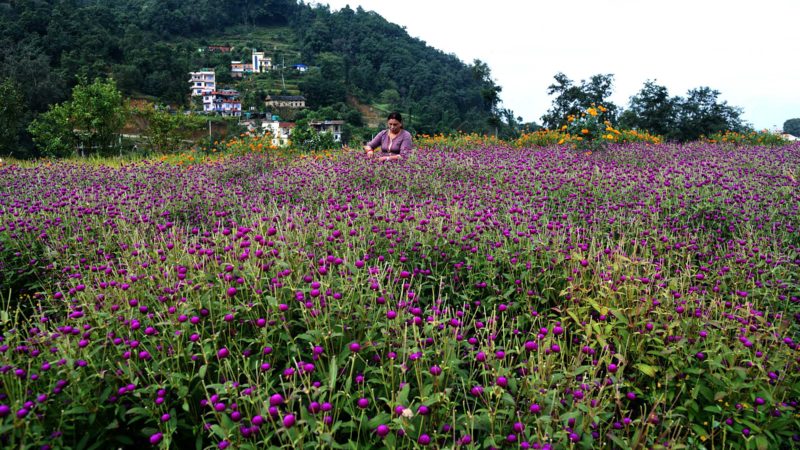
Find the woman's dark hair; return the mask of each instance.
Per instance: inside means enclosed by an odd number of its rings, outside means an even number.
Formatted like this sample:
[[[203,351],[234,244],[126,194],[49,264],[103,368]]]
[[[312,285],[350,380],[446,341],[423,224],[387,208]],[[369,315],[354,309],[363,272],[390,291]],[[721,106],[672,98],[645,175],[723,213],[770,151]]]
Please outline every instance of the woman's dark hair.
[[[401,123],[403,123],[403,120],[401,114],[398,112],[392,112],[388,115],[387,120],[392,120],[392,119],[396,120]]]

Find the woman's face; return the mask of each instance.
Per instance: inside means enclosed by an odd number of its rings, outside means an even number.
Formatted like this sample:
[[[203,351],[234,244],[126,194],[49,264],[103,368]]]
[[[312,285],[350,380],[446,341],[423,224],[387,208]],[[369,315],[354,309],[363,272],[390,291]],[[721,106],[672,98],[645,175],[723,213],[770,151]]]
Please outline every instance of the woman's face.
[[[395,119],[389,119],[387,122],[387,126],[389,130],[393,133],[395,133],[399,132],[402,127],[402,123],[399,121]]]

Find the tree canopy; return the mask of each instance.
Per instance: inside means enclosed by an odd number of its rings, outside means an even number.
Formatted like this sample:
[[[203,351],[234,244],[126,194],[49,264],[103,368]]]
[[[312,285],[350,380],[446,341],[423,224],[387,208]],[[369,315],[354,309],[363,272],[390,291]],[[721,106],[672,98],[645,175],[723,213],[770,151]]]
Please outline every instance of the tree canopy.
[[[796,137],[800,137],[800,118],[794,118],[788,120],[784,122],[783,127],[783,131]]]

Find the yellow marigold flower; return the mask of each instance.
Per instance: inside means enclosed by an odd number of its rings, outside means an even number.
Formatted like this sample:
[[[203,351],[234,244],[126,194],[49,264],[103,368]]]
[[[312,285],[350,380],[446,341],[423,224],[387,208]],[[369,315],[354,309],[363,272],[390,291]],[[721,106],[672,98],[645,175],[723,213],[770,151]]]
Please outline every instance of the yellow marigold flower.
[[[589,133],[589,130],[584,128],[584,129],[581,130],[581,133],[584,134],[584,135]]]
[[[565,126],[564,124],[561,128],[562,130],[566,130],[567,128],[566,124]]]
[[[592,116],[597,116],[597,110],[594,108],[588,108],[587,111],[588,114]]]
[[[601,105],[597,107],[599,108],[598,109],[602,112],[606,112],[607,110],[607,108],[606,108]]]

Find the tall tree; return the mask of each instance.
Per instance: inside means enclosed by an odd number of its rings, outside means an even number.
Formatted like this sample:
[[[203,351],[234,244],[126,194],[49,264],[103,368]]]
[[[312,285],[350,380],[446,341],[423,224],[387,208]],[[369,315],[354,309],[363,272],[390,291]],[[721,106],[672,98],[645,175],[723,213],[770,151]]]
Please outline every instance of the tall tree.
[[[726,101],[719,102],[718,98],[721,93],[708,87],[699,87],[688,91],[686,98],[678,102],[677,127],[675,138],[682,142],[695,140],[714,133],[728,131],[742,131],[747,128],[740,118],[742,112],[741,108],[728,105]]]
[[[677,122],[677,107],[680,102],[680,98],[670,96],[666,87],[657,84],[653,81],[647,80],[640,92],[630,98],[629,108],[620,115],[620,124],[622,128],[643,130],[658,135],[668,137],[675,133]]]
[[[541,118],[544,126],[550,129],[557,129],[566,124],[568,115],[578,115],[593,105],[603,105],[607,110],[601,114],[601,119],[615,122],[619,108],[608,99],[613,91],[614,74],[595,74],[588,80],[581,80],[580,85],[576,85],[563,73],[559,72],[553,77],[557,82],[549,86],[547,91],[548,95],[555,95],[551,108]]]
[[[53,156],[64,156],[77,146],[82,150],[82,154],[94,152],[106,152],[114,146],[119,132],[124,125],[127,117],[127,109],[123,98],[113,80],[96,79],[93,83],[89,84],[84,80],[73,89],[72,98],[68,101],[53,107],[34,121],[29,129],[36,143],[47,153]]]

